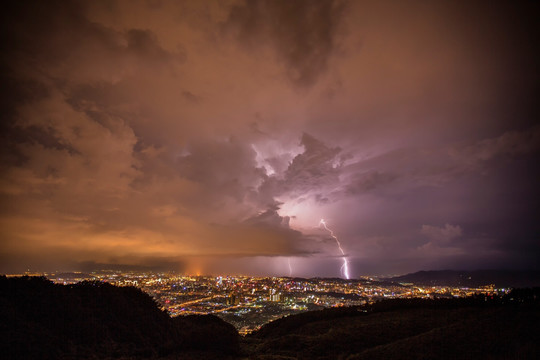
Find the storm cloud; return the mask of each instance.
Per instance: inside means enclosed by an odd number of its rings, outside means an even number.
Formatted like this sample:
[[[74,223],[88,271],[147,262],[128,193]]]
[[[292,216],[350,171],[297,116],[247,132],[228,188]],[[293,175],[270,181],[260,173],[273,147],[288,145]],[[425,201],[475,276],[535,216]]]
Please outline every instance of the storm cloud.
[[[206,273],[287,274],[289,260],[296,276],[339,276],[340,260],[334,241],[318,225],[322,217],[335,232],[349,258],[352,275],[399,273],[424,269],[465,268],[537,268],[540,261],[538,213],[540,142],[536,93],[539,81],[536,47],[538,4],[528,3],[437,2],[259,1],[176,2],[172,1],[11,1],[3,4],[1,27],[1,80],[0,272],[89,269],[100,264]]]

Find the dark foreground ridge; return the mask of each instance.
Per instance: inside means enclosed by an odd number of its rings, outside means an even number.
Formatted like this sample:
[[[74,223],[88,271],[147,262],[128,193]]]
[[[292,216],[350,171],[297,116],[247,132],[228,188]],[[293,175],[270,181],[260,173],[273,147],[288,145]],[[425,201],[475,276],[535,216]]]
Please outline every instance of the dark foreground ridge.
[[[361,307],[335,308],[300,314],[280,319],[266,325],[246,339],[250,344],[253,359],[345,359],[350,360],[371,359],[540,359],[540,288],[515,290],[505,297],[486,297],[482,295],[469,298],[443,299],[402,299],[388,300]]]
[[[192,316],[171,318],[161,310],[150,296],[133,287],[116,287],[106,283],[86,281],[75,285],[56,285],[44,278],[34,277],[7,278],[3,275],[0,279],[0,352],[2,359],[225,359],[345,359],[349,360],[372,359],[540,359],[540,288],[515,290],[503,297],[481,295],[470,298],[429,300],[423,299],[395,299],[359,307],[335,308],[289,316],[270,323],[246,338],[241,338],[232,326],[214,316]]]
[[[8,278],[0,276],[0,352],[2,359],[57,359],[166,358],[201,359],[226,358],[237,354],[239,347],[239,336],[233,326],[212,315],[198,315],[172,318],[165,312],[161,310],[149,295],[134,287],[118,287],[102,282],[86,281],[73,285],[57,285],[42,277],[30,277]]]

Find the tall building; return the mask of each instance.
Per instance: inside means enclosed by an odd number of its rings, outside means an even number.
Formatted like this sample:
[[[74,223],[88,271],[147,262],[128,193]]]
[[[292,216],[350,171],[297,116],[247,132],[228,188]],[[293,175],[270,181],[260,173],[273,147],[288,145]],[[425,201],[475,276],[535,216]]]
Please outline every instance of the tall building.
[[[230,293],[227,298],[227,305],[235,305],[236,297],[234,293]]]
[[[238,294],[232,292],[228,295],[226,304],[231,306],[235,305],[238,305],[240,302],[240,298],[238,295]]]
[[[269,292],[269,301],[276,302],[280,302],[283,300],[283,296],[281,292],[277,292],[277,290],[275,289],[270,289]]]

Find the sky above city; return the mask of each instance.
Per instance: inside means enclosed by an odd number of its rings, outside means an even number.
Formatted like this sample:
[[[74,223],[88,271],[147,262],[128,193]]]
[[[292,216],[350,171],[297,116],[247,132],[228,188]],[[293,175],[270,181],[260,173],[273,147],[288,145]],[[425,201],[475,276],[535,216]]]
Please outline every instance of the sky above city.
[[[1,78],[0,272],[90,270],[101,268],[160,269],[195,274],[228,274],[343,277],[341,251],[321,219],[340,241],[352,278],[368,274],[399,274],[421,270],[454,269],[538,269],[540,262],[539,180],[540,136],[538,97],[538,6],[537,2],[416,1],[147,1],[10,1],[2,4]]]

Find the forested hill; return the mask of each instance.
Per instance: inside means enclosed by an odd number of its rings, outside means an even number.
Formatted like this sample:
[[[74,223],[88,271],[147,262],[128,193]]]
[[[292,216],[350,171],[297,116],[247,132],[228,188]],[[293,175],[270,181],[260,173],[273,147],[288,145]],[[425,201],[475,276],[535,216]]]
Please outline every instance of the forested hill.
[[[42,277],[30,277],[8,278],[0,276],[0,352],[3,359],[83,359],[176,357],[201,359],[232,356],[237,353],[239,336],[233,326],[212,315],[170,318],[167,313],[161,310],[149,295],[134,287],[117,287],[103,282],[87,281],[72,285],[57,285]]]
[[[413,283],[417,285],[432,286],[474,287],[488,285],[492,284],[499,288],[503,288],[510,287],[514,288],[535,287],[540,286],[540,271],[519,271],[497,270],[455,271],[457,270],[442,270],[440,271],[421,271],[397,277],[388,278],[385,280],[402,283]]]

